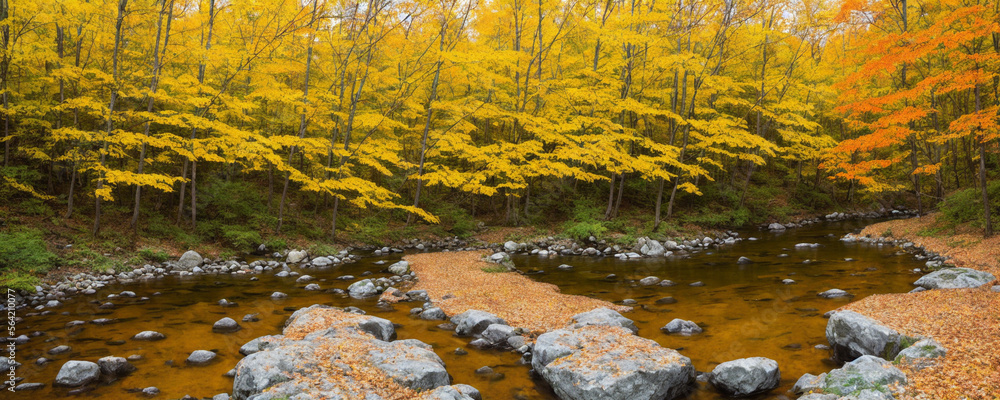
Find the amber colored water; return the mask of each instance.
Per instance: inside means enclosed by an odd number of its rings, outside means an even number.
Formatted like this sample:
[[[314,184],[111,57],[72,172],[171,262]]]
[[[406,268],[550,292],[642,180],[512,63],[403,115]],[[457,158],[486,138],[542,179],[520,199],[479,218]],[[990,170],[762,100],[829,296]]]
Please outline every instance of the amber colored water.
[[[909,291],[917,275],[909,271],[923,265],[908,255],[897,255],[895,248],[839,242],[841,235],[864,226],[865,221],[826,224],[782,233],[746,232],[743,236],[757,236],[761,240],[741,242],[733,246],[694,254],[689,258],[620,261],[614,258],[514,256],[518,268],[531,272],[534,279],[559,285],[565,293],[585,295],[616,302],[632,297],[640,303],[628,316],[639,325],[639,334],[690,357],[698,371],[709,371],[718,363],[742,357],[761,356],[777,360],[782,372],[782,386],[760,399],[779,399],[802,373],[821,373],[834,368],[827,351],[815,349],[814,345],[826,343],[824,313],[851,300],[818,298],[817,293],[832,288],[844,289],[860,298],[871,294]],[[17,373],[27,381],[49,384],[41,391],[18,393],[3,392],[0,398],[64,398],[70,390],[50,386],[63,362],[74,359],[95,361],[102,356],[143,355],[133,375],[112,383],[96,385],[78,398],[121,399],[144,398],[133,390],[155,385],[161,390],[160,399],[176,399],[188,394],[200,398],[231,391],[233,379],[222,376],[240,360],[239,346],[258,336],[279,333],[286,318],[297,308],[318,304],[358,307],[399,324],[398,338],[415,338],[431,344],[445,362],[455,382],[476,386],[486,399],[555,399],[545,383],[529,376],[529,367],[518,363],[519,353],[475,350],[467,346],[468,340],[436,327],[438,323],[411,318],[408,309],[419,304],[401,303],[391,308],[378,307],[375,299],[354,300],[345,296],[306,291],[292,278],[276,278],[267,273],[254,282],[247,276],[228,275],[166,278],[150,282],[105,288],[92,296],[80,296],[55,309],[55,314],[26,316],[17,333],[44,332],[19,348],[16,359],[24,364]],[[383,257],[327,269],[307,269],[300,272],[314,276],[323,288],[346,288],[351,282],[334,279],[338,276],[373,271],[377,277],[387,265],[373,265],[379,259],[390,261],[399,257]],[[706,330],[703,334],[687,337],[666,335],[658,329],[675,317],[695,321]],[[212,333],[211,325],[226,315],[239,321],[247,313],[260,313],[260,322],[242,323],[243,330],[230,334]],[[186,366],[184,361],[192,350],[208,349],[219,353],[217,361],[207,366]],[[653,275],[679,283],[672,287],[637,287],[625,280]],[[97,308],[109,294],[129,290],[151,299],[111,299],[118,307],[109,311]],[[168,338],[158,342],[136,342],[129,337],[145,329],[163,332]],[[113,318],[118,322],[103,326],[87,324],[66,329],[67,321]],[[722,398],[704,385],[688,397],[697,400]],[[492,380],[472,372],[482,366],[491,366],[505,377]],[[45,352],[61,344],[72,346],[71,353],[53,356]],[[672,295],[678,303],[656,306],[655,299]],[[268,297],[274,291],[286,292],[290,297],[276,302]],[[820,248],[795,249],[795,243],[821,243]],[[223,308],[215,303],[224,297],[239,306]],[[737,257],[749,256],[755,263],[738,266]],[[44,356],[55,360],[40,367],[33,361]],[[562,263],[576,266],[568,272],[555,268]],[[456,347],[467,348],[469,355],[454,355]],[[798,281],[793,286],[780,283],[785,277]],[[697,280],[706,283],[702,288],[687,285]],[[604,279],[611,272],[619,277],[613,281]]]

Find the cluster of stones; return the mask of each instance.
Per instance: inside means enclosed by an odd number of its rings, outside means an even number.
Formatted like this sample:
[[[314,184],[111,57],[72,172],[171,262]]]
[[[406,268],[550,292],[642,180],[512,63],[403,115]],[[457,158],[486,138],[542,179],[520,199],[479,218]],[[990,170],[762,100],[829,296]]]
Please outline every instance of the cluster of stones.
[[[435,249],[439,251],[459,251],[478,250],[486,248],[485,244],[475,240],[469,241],[456,237],[436,239],[437,240],[425,240],[417,238],[402,240],[402,245],[398,247],[387,247],[375,248],[372,252],[376,255],[383,255],[395,252],[401,252],[405,249],[413,249],[421,251],[426,250]]]
[[[613,256],[623,260],[628,259],[648,257],[668,257],[674,255],[680,256],[689,252],[693,252],[709,248],[731,245],[743,240],[738,232],[719,232],[714,238],[708,236],[697,238],[659,241],[646,237],[639,238],[634,245],[630,247],[614,244],[610,244],[605,240],[598,240],[594,237],[590,237],[587,241],[580,243],[570,239],[559,239],[552,237],[541,238],[531,242],[521,242],[507,241],[501,247],[492,249],[497,253],[512,254],[525,254],[549,257],[577,255],[581,256]]]
[[[409,261],[402,260],[392,264],[386,269],[394,275],[387,277],[381,277],[373,279],[369,278],[360,279],[351,284],[346,291],[350,297],[357,299],[362,299],[376,296],[388,291],[391,296],[403,297],[406,295],[394,287],[404,282],[413,281],[415,277],[409,266]],[[354,276],[344,276],[339,279],[354,279]],[[333,292],[344,292],[340,289],[333,289]]]
[[[100,383],[108,383],[124,377],[134,372],[136,368],[129,361],[136,360],[138,356],[131,356],[127,359],[122,357],[109,356],[101,358],[96,362],[83,360],[69,360],[62,365],[53,383],[54,386],[70,388],[69,394],[79,394],[89,390],[88,385]],[[22,383],[23,377],[18,377],[12,388],[15,391],[29,391],[45,387],[46,383],[32,382]],[[22,366],[22,364],[3,356],[0,367],[7,371],[11,371]],[[49,354],[58,354],[70,351],[69,346],[58,346]],[[1,388],[7,391],[9,382],[4,382]]]
[[[360,261],[361,255],[351,254],[346,249],[335,255],[321,256],[310,259],[305,250],[291,250],[285,255],[274,253],[275,258],[285,258],[284,262],[273,260],[260,260],[248,263],[244,261],[214,259],[206,259],[194,251],[187,251],[176,261],[146,265],[127,272],[114,273],[113,269],[103,273],[80,273],[68,276],[56,283],[44,283],[35,287],[34,293],[19,291],[16,295],[16,303],[23,307],[32,307],[38,310],[57,307],[64,301],[76,295],[92,295],[105,286],[113,284],[124,284],[155,279],[170,275],[184,276],[191,275],[217,275],[221,274],[244,275],[264,274],[276,270],[282,270],[291,275],[289,264],[296,264],[301,268],[321,268]]]
[[[870,219],[890,217],[904,217],[917,215],[917,212],[900,207],[896,209],[883,209],[878,211],[858,212],[848,213],[836,212],[822,216],[812,217],[784,223],[773,223],[760,225],[760,229],[774,231],[783,231],[787,229],[800,227],[828,221],[839,221],[853,219]]]
[[[362,387],[349,372],[352,366],[338,363],[339,355],[325,353],[323,349],[336,352],[358,341],[364,342],[371,349],[356,355],[363,358],[360,363],[377,369],[402,387],[421,392],[421,400],[477,400],[482,398],[476,388],[466,385],[452,385],[443,361],[432,351],[432,347],[416,339],[397,340],[394,326],[390,321],[372,316],[361,316],[339,319],[335,322],[316,324],[317,318],[324,318],[318,313],[348,313],[340,309],[317,305],[295,311],[287,322],[283,332],[317,326],[302,339],[294,340],[281,335],[267,336],[255,339],[241,347],[240,352],[247,356],[237,364],[232,396],[236,400],[266,400],[284,398],[293,398],[301,400],[331,398],[374,398],[374,394],[364,393]]]
[[[990,273],[967,268],[957,268],[948,262],[949,258],[926,249],[907,240],[882,237],[871,237],[852,234],[847,234],[841,240],[847,242],[860,242],[883,246],[896,246],[900,248],[901,254],[909,253],[919,260],[925,261],[925,269],[932,272],[920,278],[913,285],[918,286],[910,292],[918,292],[926,290],[935,289],[974,288],[991,282],[996,278]],[[993,287],[994,291],[1000,292],[1000,287]],[[914,272],[920,273],[924,271],[916,268]]]
[[[832,314],[826,328],[826,334],[834,360],[845,363],[843,367],[818,375],[806,374],[799,378],[792,390],[795,394],[804,394],[799,400],[892,400],[907,382],[906,375],[896,366],[903,363],[918,371],[933,364],[935,359],[946,355],[947,350],[933,339],[906,336],[867,317],[852,311],[839,311]]]

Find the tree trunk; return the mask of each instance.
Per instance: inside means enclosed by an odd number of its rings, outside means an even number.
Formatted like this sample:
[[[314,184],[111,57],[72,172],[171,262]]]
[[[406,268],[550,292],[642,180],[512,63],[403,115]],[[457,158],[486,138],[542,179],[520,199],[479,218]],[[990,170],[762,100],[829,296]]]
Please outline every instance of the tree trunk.
[[[101,210],[101,194],[104,184],[103,180],[104,174],[103,169],[105,165],[108,145],[108,140],[107,136],[110,136],[113,126],[113,115],[118,95],[118,55],[121,46],[122,32],[122,28],[127,4],[127,0],[119,0],[116,22],[115,41],[112,60],[112,74],[113,82],[109,102],[108,117],[106,121],[106,136],[102,142],[102,151],[100,155],[100,169],[98,172],[95,195],[95,213],[92,233],[95,237],[99,232],[100,228]]]
[[[154,97],[157,91],[160,69],[160,55],[159,51],[163,14],[167,13],[167,24],[163,42],[164,54],[165,54],[169,42],[170,28],[172,17],[173,6],[174,2],[171,0],[169,4],[164,0],[161,11],[158,19],[156,41],[154,45],[149,98],[147,104],[147,113],[153,113]],[[135,190],[134,209],[130,225],[133,230],[136,229],[140,210],[142,184],[137,184]],[[147,142],[143,140],[139,158],[137,171],[138,175],[142,176],[147,149]],[[150,121],[147,120],[144,126],[144,137],[148,138],[150,131]]]
[[[979,167],[980,183],[984,213],[985,225],[984,236],[989,237],[993,235],[993,231],[991,217],[991,206],[989,198],[988,185],[986,166],[986,144],[985,137],[980,127],[978,129],[980,132],[978,136],[979,145],[979,159],[980,157]],[[976,113],[980,112],[982,107],[981,100],[980,86],[977,82],[975,86],[975,101]]]
[[[419,207],[420,196],[423,183],[422,175],[424,171],[425,159],[427,148],[427,142],[433,114],[433,103],[436,99],[442,65],[441,54],[444,50],[444,42],[446,34],[447,22],[446,16],[442,15],[442,21],[439,36],[439,58],[435,66],[435,72],[430,92],[426,106],[425,124],[421,139],[421,145],[417,176],[417,183],[415,191],[413,207]],[[406,224],[410,224],[414,215],[412,213],[408,213]]]

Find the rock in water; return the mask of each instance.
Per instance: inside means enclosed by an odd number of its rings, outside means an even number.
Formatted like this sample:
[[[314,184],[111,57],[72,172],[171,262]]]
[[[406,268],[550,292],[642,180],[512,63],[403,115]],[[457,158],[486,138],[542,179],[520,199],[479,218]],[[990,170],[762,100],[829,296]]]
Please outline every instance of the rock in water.
[[[187,363],[194,365],[204,365],[209,363],[216,358],[216,353],[206,350],[197,350],[192,352],[186,360]]]
[[[714,368],[708,380],[723,394],[738,397],[750,396],[765,393],[779,386],[780,379],[780,372],[776,361],[761,357],[752,357],[721,363]]]
[[[871,355],[892,359],[902,350],[902,341],[915,342],[916,340],[902,335],[898,332],[881,324],[874,320],[853,311],[839,311],[831,315],[826,328],[826,335],[833,351],[834,359],[844,362],[853,360],[865,355]]]
[[[741,256],[737,261],[738,264],[749,264],[753,262],[750,258],[743,256]]]
[[[449,320],[456,325],[455,332],[461,336],[468,336],[480,334],[490,325],[495,324],[500,324],[507,325],[506,321],[492,314],[483,311],[475,310],[469,310],[465,312],[454,316]]]
[[[423,310],[419,313],[419,318],[426,320],[447,320],[447,315],[440,308],[436,307],[432,307],[427,309]]]
[[[687,336],[703,332],[703,329],[695,323],[691,321],[679,319],[674,319],[660,329],[667,333],[678,334]]]
[[[184,269],[188,269],[189,270],[193,268],[198,267],[203,264],[203,257],[198,253],[192,250],[189,250],[182,254],[180,258],[177,263],[178,266]]]
[[[133,336],[132,340],[149,341],[155,341],[165,339],[165,335],[161,333],[153,331],[143,331]]]
[[[820,293],[819,292],[818,296],[826,298],[834,298],[847,297],[854,296],[849,293],[840,289],[831,289]]]
[[[226,333],[235,332],[241,329],[241,327],[236,321],[228,317],[226,317],[219,320],[213,324],[213,332]]]
[[[996,279],[992,274],[986,272],[965,268],[949,268],[936,271],[922,277],[915,282],[915,285],[920,286],[926,289],[945,289],[968,288],[975,288],[991,282]]]
[[[127,376],[137,369],[123,357],[104,357],[98,360],[98,364],[103,375],[112,378],[117,378]]]
[[[650,400],[673,399],[685,393],[694,377],[694,370],[689,359],[672,350],[661,347],[656,342],[633,335],[628,329],[612,326],[587,326],[572,330],[555,330],[539,336],[534,346],[532,365],[534,369],[552,388],[561,400]]]
[[[575,329],[587,326],[599,325],[600,326],[614,326],[624,328],[635,334],[638,330],[633,321],[623,316],[616,311],[606,308],[598,308],[593,310],[575,315],[571,318],[572,322],[569,328]]]
[[[98,364],[92,362],[86,361],[71,360],[63,364],[59,371],[55,380],[55,385],[60,386],[75,387],[82,386],[97,380],[100,375],[100,368]]]
[[[640,285],[645,286],[651,286],[656,285],[662,280],[658,277],[654,276],[650,276],[643,278],[639,281]]]
[[[350,297],[357,299],[361,299],[374,296],[379,293],[377,288],[371,279],[365,279],[354,283],[349,286],[348,290]]]

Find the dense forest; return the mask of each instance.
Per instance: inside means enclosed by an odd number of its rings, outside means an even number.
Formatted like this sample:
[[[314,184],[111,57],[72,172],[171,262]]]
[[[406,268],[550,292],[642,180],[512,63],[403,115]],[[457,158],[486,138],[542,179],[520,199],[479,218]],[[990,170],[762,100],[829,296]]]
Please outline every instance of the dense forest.
[[[384,226],[445,225],[448,233],[470,232],[477,221],[516,225],[572,220],[581,235],[601,230],[587,221],[613,219],[626,210],[643,216],[652,232],[667,224],[735,226],[785,217],[791,213],[906,204],[926,213],[944,200],[991,235],[1000,189],[997,177],[1000,97],[1000,1],[671,0],[96,0],[0,1],[0,79],[3,155],[0,192],[6,219],[33,214],[54,225],[77,224],[96,236],[104,225],[153,236],[181,230],[244,247],[261,242],[262,232],[322,238]]]

